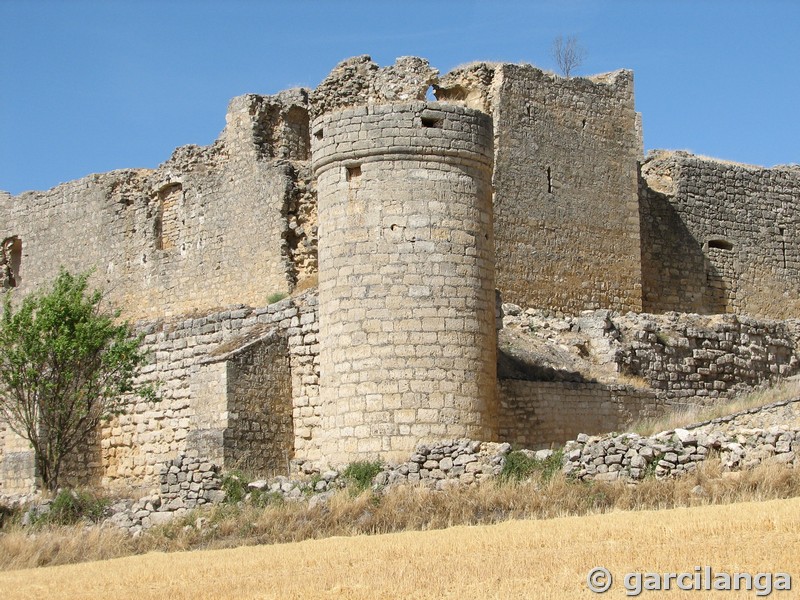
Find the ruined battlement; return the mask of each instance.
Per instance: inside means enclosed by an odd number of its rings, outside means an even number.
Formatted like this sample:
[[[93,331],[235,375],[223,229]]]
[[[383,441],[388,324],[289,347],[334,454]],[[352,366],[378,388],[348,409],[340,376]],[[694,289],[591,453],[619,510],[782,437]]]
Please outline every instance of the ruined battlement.
[[[491,169],[493,157],[492,119],[482,112],[442,103],[417,102],[408,104],[389,104],[362,106],[320,116],[313,123],[313,170],[317,176],[331,165],[344,161],[354,163],[360,160],[399,160],[403,159],[451,162],[466,164],[470,163],[479,168]]]

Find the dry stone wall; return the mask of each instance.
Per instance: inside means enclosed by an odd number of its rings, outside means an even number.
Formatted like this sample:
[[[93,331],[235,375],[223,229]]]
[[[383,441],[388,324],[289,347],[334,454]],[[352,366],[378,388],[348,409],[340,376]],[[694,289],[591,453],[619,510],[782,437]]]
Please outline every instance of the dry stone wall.
[[[496,360],[494,267],[491,210],[492,127],[490,117],[477,111],[435,103],[416,102],[358,107],[321,116],[312,123],[313,166],[318,182],[319,239],[320,353],[321,396],[324,409],[322,457],[332,465],[342,465],[358,457],[397,457],[408,453],[418,441],[447,437],[494,437],[496,424],[495,387]]]
[[[615,360],[621,372],[646,379],[648,383],[672,404],[709,402],[716,398],[794,375],[800,365],[797,351],[798,327],[795,321],[777,322],[730,315],[707,317],[672,314],[670,315],[627,315],[614,320],[615,328],[621,332],[624,343],[616,352]]]
[[[609,435],[599,437],[582,434],[564,446],[564,473],[581,480],[613,481],[619,479],[638,481],[650,476],[661,478],[678,476],[695,470],[703,462],[713,456],[718,456],[724,469],[731,471],[752,468],[767,461],[795,467],[800,466],[800,429],[787,423],[779,425],[755,426],[753,421],[770,420],[769,413],[790,411],[796,420],[798,399],[794,399],[757,408],[683,428],[661,432],[648,437],[635,434]]]
[[[789,318],[797,315],[800,304],[796,284],[800,268],[800,224],[794,207],[800,199],[800,169],[796,166],[767,169],[712,160],[680,152],[651,154],[641,167],[642,263],[645,311],[659,312],[672,310],[711,313],[742,313],[771,318]]]
[[[222,502],[225,498],[225,492],[221,490],[221,477],[217,466],[192,456],[181,455],[159,467],[158,472],[159,486],[154,492],[137,500],[123,499],[110,506],[111,515],[102,523],[124,529],[134,536],[151,527],[167,523],[176,517],[184,515],[189,511],[210,504]]]

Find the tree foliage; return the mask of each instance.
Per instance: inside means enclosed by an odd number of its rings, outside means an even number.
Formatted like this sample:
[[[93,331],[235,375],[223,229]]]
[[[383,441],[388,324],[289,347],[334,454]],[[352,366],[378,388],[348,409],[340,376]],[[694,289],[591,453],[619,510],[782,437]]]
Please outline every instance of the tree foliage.
[[[559,35],[553,42],[551,52],[556,63],[563,76],[569,79],[574,70],[582,65],[586,55],[586,51],[578,42],[577,37],[569,35],[566,39]]]
[[[30,442],[34,451],[37,470],[44,486],[51,490],[57,489],[65,458],[85,440],[93,437],[101,420],[121,412],[136,394],[154,400],[153,387],[137,386],[134,379],[147,358],[141,348],[142,337],[135,337],[128,322],[117,324],[119,313],[106,310],[102,307],[103,295],[99,290],[88,292],[88,272],[74,276],[62,269],[50,289],[31,294],[22,300],[16,311],[12,305],[10,293],[5,295],[0,323],[0,419],[10,429]]]

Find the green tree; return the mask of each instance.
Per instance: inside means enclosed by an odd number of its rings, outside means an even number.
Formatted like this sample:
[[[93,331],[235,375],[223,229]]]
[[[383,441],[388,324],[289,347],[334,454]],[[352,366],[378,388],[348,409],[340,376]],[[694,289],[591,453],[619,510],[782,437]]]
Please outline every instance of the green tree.
[[[94,435],[101,420],[123,411],[136,395],[155,400],[153,387],[136,385],[135,378],[147,357],[141,348],[142,336],[135,336],[128,322],[118,323],[119,311],[104,310],[102,293],[98,290],[88,292],[88,272],[74,276],[62,269],[49,290],[33,293],[24,298],[15,312],[9,292],[5,295],[0,323],[0,419],[13,431],[29,441],[34,451],[38,474],[47,490],[57,490],[65,458],[84,440]]]

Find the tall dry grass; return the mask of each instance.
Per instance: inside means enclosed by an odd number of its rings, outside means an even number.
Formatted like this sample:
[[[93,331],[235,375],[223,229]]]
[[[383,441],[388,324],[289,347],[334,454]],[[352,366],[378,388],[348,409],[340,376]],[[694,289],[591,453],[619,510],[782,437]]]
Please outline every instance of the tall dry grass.
[[[438,491],[408,486],[393,488],[381,494],[367,492],[354,497],[346,491],[335,494],[326,504],[288,503],[264,507],[222,505],[206,511],[192,513],[165,526],[153,529],[135,539],[113,529],[52,527],[31,533],[17,526],[0,535],[0,569],[20,569],[100,560],[155,551],[166,552],[226,548],[247,545],[286,543],[330,537],[441,529],[461,525],[488,525],[516,519],[547,519],[566,516],[581,516],[620,510],[635,511],[800,497],[800,472],[774,463],[736,474],[723,474],[719,461],[709,461],[694,473],[675,480],[648,479],[636,485],[619,482],[574,482],[560,475],[546,481],[540,477],[521,483],[487,482],[481,485]]]
[[[657,418],[637,420],[629,426],[628,430],[645,436],[690,425],[773,403],[800,397],[800,379],[785,380],[774,386],[767,388],[750,392],[725,400],[720,400],[711,405],[705,406],[687,406],[667,413]]]
[[[0,573],[0,587],[4,600],[61,599],[212,600],[339,598],[359,599],[434,598],[563,599],[598,598],[586,586],[587,575],[594,567],[605,566],[615,578],[611,590],[603,598],[628,598],[624,573],[692,573],[697,565],[708,565],[714,572],[781,573],[797,574],[800,569],[800,499],[662,511],[625,512],[534,521],[512,521],[495,525],[371,536],[335,537],[292,544],[168,554],[154,553],[109,561]],[[642,595],[675,598],[756,598],[755,589],[748,592],[676,591]],[[776,592],[769,597],[794,598],[791,592]]]

